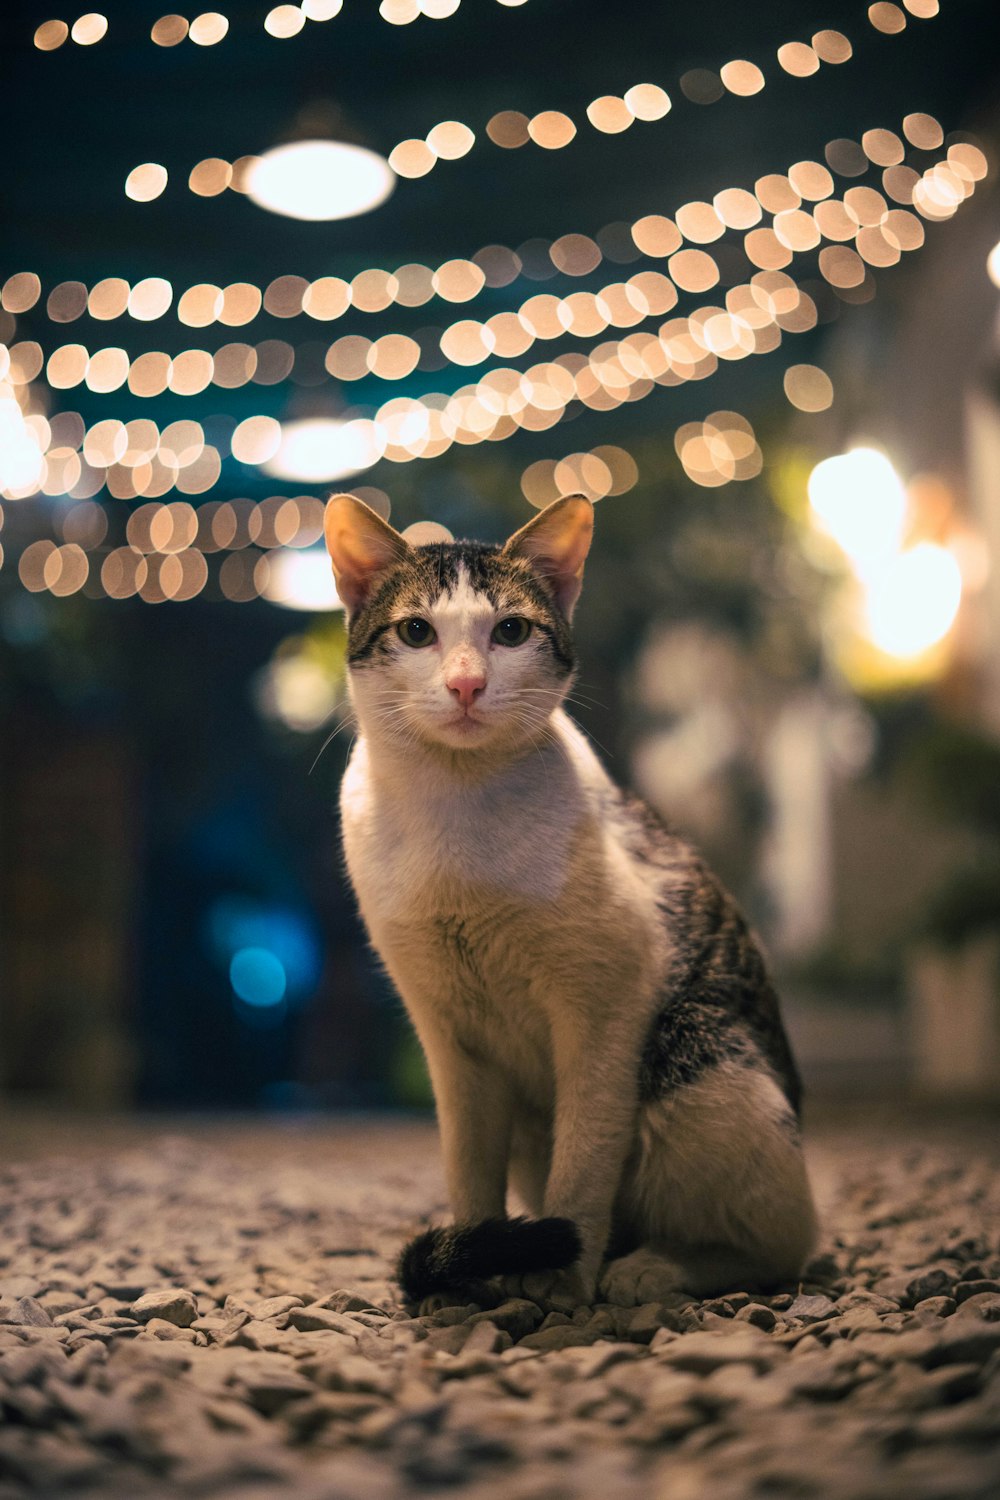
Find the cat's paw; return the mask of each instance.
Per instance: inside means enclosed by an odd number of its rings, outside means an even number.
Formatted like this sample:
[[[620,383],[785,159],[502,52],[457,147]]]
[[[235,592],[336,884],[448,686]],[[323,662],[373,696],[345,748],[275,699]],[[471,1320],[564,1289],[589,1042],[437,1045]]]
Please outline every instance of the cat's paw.
[[[663,1300],[666,1296],[683,1288],[683,1272],[680,1266],[648,1248],[641,1248],[631,1253],[609,1262],[601,1274],[599,1287],[602,1300],[615,1305],[629,1307]]]
[[[417,1306],[417,1316],[430,1316],[439,1312],[444,1308],[456,1305],[456,1295],[448,1292],[437,1292],[424,1297]]]
[[[570,1312],[580,1305],[592,1305],[595,1294],[594,1282],[585,1279],[577,1268],[539,1271],[499,1278],[505,1296],[509,1298],[522,1298],[533,1302],[544,1311]]]

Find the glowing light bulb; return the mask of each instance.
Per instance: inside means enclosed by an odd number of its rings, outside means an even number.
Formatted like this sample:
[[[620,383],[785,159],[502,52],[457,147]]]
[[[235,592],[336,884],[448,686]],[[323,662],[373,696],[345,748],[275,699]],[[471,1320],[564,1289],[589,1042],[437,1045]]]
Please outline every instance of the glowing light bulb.
[[[279,478],[312,483],[348,477],[369,468],[381,455],[384,445],[377,442],[373,423],[362,420],[348,421],[326,418],[316,418],[282,423],[280,443],[275,453],[262,465],[267,473]]]
[[[24,420],[18,404],[12,399],[0,400],[0,489],[18,494],[30,493],[41,481],[44,465],[44,459],[34,432]]]
[[[317,140],[304,140],[275,148],[261,155],[248,170],[245,185],[247,195],[259,206],[272,212],[307,221],[333,220],[358,215],[373,210],[388,198],[394,189],[396,178],[387,161],[375,152],[348,143]]]
[[[987,274],[995,286],[1000,287],[1000,242],[998,242],[989,253],[986,264]]]
[[[950,552],[936,544],[925,542],[899,554],[874,579],[868,591],[867,606],[868,630],[873,643],[888,654],[901,658],[916,657],[943,639],[953,625],[961,602],[962,578],[958,562]]]
[[[808,492],[812,508],[818,522],[847,555],[860,575],[869,574],[898,551],[906,510],[906,497],[901,481],[887,457],[876,449],[861,447],[847,453],[824,460],[813,469],[808,482]]]
[[[343,607],[337,592],[328,556],[324,548],[314,548],[301,550],[278,552],[271,557],[263,596],[271,602],[287,608],[309,611],[328,611]]]

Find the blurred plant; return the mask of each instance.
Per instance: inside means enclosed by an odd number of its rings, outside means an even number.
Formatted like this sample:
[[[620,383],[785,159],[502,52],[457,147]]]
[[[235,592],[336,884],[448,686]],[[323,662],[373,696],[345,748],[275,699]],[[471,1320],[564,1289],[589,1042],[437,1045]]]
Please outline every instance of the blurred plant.
[[[913,934],[953,948],[987,932],[1000,929],[1000,744],[976,729],[948,722],[939,722],[928,727],[901,760],[898,771],[902,785],[937,814],[960,825],[973,841],[974,854],[935,894],[916,922]]]

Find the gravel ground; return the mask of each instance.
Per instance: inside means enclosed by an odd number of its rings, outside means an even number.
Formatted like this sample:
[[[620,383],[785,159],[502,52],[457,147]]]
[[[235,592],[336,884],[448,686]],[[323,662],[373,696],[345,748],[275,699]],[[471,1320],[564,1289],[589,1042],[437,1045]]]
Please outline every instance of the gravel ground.
[[[401,1239],[443,1204],[434,1130],[421,1122],[186,1125],[169,1135],[147,1125],[9,1126],[0,1190],[0,1500],[32,1495],[378,1500],[443,1493],[467,1500],[723,1500],[752,1495],[831,1500],[992,1500],[1000,1488],[1000,1190],[996,1122],[930,1127],[880,1118],[814,1127],[809,1152],[827,1227],[820,1252],[799,1283],[765,1297],[750,1289],[703,1302],[683,1294],[635,1310],[599,1305],[566,1317],[521,1300],[412,1318],[401,1309],[388,1270]]]

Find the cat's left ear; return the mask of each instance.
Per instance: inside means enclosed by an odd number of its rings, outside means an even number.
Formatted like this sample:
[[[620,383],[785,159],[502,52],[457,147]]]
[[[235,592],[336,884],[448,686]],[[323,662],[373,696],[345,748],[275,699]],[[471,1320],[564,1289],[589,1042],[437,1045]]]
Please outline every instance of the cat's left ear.
[[[373,510],[352,494],[336,494],[328,500],[324,518],[325,541],[330,555],[338,593],[349,614],[355,613],[368,598],[379,575],[394,564],[405,559],[411,553],[407,542]]]
[[[581,495],[562,497],[548,506],[527,524],[508,539],[503,553],[525,557],[550,584],[565,615],[570,618],[582,586],[584,564],[590,548],[593,532],[593,504]]]

